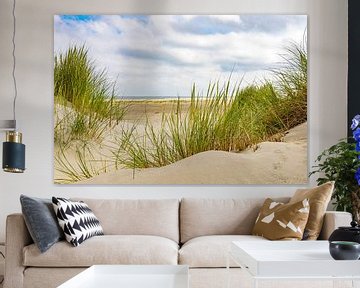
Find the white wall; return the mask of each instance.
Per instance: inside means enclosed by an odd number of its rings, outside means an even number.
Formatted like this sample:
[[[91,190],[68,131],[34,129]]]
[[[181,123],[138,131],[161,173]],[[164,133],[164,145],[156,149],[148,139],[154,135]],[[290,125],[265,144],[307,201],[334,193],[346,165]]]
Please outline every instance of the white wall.
[[[53,184],[53,121],[52,117],[53,101],[53,15],[63,13],[91,13],[106,14],[129,13],[178,14],[207,14],[264,13],[287,14],[309,14],[309,74],[310,78],[309,91],[309,133],[310,139],[309,160],[310,166],[321,150],[346,135],[346,107],[347,103],[346,88],[347,56],[347,1],[342,0],[176,0],[32,0],[17,0],[17,75],[19,95],[18,100],[18,126],[23,133],[27,151],[27,171],[22,176],[0,172],[0,242],[5,240],[5,219],[7,214],[20,211],[19,198],[20,193],[40,197],[49,197],[53,195],[101,198],[147,198],[206,197],[247,197],[284,196],[291,195],[297,187],[291,186],[70,186],[57,186]],[[13,94],[11,75],[11,33],[12,29],[11,0],[0,0],[0,119],[11,119],[11,102]],[[0,139],[4,139],[4,134],[1,134]]]

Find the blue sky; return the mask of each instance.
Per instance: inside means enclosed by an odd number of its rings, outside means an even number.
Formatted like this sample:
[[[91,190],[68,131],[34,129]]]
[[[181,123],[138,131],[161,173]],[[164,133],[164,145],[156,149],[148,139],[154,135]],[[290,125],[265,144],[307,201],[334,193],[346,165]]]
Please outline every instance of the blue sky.
[[[62,53],[71,45],[85,45],[89,50],[89,55],[100,69],[106,69],[110,79],[117,81],[116,93],[120,96],[140,97],[145,96],[170,97],[187,97],[194,82],[201,91],[205,91],[209,81],[226,80],[230,75],[234,81],[242,81],[243,85],[261,81],[266,77],[271,77],[268,69],[276,66],[281,60],[279,54],[283,53],[283,48],[291,42],[301,42],[307,25],[307,17],[303,15],[257,15],[55,15],[54,20],[54,54]]]

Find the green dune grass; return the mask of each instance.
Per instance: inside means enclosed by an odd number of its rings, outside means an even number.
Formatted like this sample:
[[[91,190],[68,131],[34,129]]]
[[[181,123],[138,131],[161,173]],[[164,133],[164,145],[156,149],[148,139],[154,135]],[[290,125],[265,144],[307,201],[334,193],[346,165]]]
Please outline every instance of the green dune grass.
[[[280,66],[272,71],[274,80],[242,87],[240,83],[235,83],[230,79],[224,83],[209,83],[205,96],[200,94],[195,84],[192,86],[190,105],[185,111],[180,98],[175,102],[171,113],[163,113],[160,129],[154,127],[149,118],[145,125],[145,133],[140,134],[135,123],[131,128],[122,128],[112,146],[106,146],[109,151],[105,165],[98,169],[92,164],[101,160],[88,159],[86,152],[76,148],[76,165],[72,165],[65,152],[57,155],[58,170],[64,175],[60,182],[69,183],[92,177],[105,170],[110,166],[116,169],[123,168],[139,168],[160,167],[204,151],[217,150],[239,152],[262,141],[280,141],[282,133],[295,126],[305,122],[307,118],[307,64],[306,43],[292,44],[287,48]],[[55,111],[55,142],[62,147],[73,140],[100,139],[103,133],[112,129],[126,114],[126,108],[121,101],[114,101],[113,86],[107,80],[105,72],[96,72],[95,65],[88,59],[87,50],[83,47],[71,47],[66,54],[55,57],[55,104],[72,108],[70,114],[61,115]]]
[[[98,71],[94,62],[89,59],[88,50],[83,46],[80,47],[74,46],[68,49],[65,53],[60,53],[55,56],[54,73],[55,133],[54,132],[55,143],[64,146],[74,140],[96,140],[100,138],[108,127],[114,127],[122,118],[125,112],[125,108],[122,103],[114,100],[114,88],[115,84],[108,80],[105,70]]]
[[[116,163],[131,168],[139,168],[160,167],[201,152],[211,150],[217,150],[239,152],[254,144],[271,139],[275,139],[274,135],[278,135],[293,127],[306,121],[307,117],[307,58],[305,44],[301,45],[291,44],[286,50],[286,54],[282,55],[284,61],[279,68],[272,70],[276,80],[272,82],[268,81],[260,85],[250,85],[244,88],[238,83],[232,84],[231,79],[222,84],[218,82],[209,84],[206,95],[199,95],[194,84],[191,93],[191,103],[188,111],[181,111],[179,98],[177,105],[169,115],[163,115],[161,130],[156,132],[151,122],[147,122],[145,135],[142,137],[136,133],[136,129],[123,132],[123,136],[118,139],[118,148],[114,154]]]

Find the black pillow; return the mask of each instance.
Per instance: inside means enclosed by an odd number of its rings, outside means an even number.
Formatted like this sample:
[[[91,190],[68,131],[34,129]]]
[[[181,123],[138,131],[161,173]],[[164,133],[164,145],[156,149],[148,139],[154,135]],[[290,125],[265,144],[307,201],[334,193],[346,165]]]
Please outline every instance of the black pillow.
[[[53,208],[51,199],[42,199],[21,195],[20,200],[23,216],[25,220],[26,225],[32,238],[34,242],[42,253],[46,251],[57,242],[62,239],[64,239],[64,235],[62,230],[59,225],[55,214]]]

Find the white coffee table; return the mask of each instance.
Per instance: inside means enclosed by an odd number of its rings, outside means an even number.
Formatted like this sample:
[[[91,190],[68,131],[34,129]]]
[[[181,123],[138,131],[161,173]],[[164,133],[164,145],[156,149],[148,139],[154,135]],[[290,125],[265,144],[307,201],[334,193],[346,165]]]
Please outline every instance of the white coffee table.
[[[260,280],[312,280],[336,280],[332,283],[336,283],[340,280],[350,280],[352,287],[360,287],[360,260],[355,260],[337,261],[332,258],[329,252],[329,245],[328,241],[265,241],[263,242],[245,241],[232,242],[229,255],[239,266],[248,272],[252,279],[252,283],[253,287],[258,287]]]
[[[189,288],[188,266],[182,265],[94,265],[57,287],[60,288],[141,288]]]

